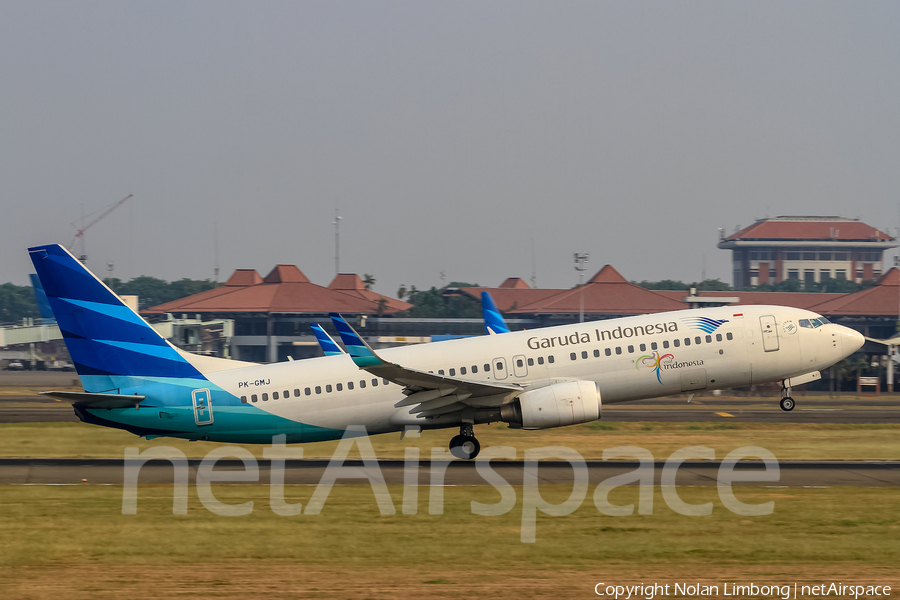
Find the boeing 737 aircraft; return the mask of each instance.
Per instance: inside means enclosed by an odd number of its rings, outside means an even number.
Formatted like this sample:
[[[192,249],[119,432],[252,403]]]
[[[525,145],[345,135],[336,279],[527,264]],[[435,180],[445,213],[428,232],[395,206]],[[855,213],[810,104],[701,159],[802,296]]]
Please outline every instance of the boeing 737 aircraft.
[[[148,438],[164,436],[235,443],[270,443],[273,435],[285,434],[287,443],[340,439],[348,427],[362,425],[369,434],[404,431],[407,427],[460,429],[449,445],[455,456],[472,459],[480,452],[473,425],[501,421],[514,428],[542,429],[592,421],[601,418],[601,404],[771,382],[782,382],[782,409],[792,410],[791,386],[818,379],[820,371],[861,348],[864,336],[806,310],[773,306],[717,307],[629,317],[374,351],[342,317],[331,316],[349,353],[265,365],[200,356],[181,351],[164,339],[61,245],[32,247],[29,252],[81,380],[85,392],[45,392],[71,402],[81,421],[123,429]]]

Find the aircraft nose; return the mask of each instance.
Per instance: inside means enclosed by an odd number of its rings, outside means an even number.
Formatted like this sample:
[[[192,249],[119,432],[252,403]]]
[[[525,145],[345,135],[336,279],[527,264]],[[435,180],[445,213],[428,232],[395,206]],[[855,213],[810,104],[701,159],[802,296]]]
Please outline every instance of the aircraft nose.
[[[844,356],[849,356],[861,348],[865,342],[864,336],[860,333],[850,328],[841,325],[840,337]]]

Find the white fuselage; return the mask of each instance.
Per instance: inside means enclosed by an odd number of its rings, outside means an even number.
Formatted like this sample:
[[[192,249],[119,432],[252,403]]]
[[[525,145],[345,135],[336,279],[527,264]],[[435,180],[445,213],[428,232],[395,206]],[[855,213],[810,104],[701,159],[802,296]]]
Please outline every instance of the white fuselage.
[[[535,386],[550,380],[587,380],[595,382],[604,402],[611,403],[676,394],[744,386],[793,377],[828,367],[859,347],[859,333],[833,323],[814,328],[800,327],[799,321],[819,316],[804,310],[773,306],[742,306],[681,311],[592,322],[380,350],[382,359],[410,368],[469,380]],[[410,413],[410,407],[397,408],[393,405],[404,398],[401,386],[384,381],[357,367],[349,354],[213,372],[206,375],[211,382],[256,408],[289,420],[323,428],[345,429],[348,425],[364,425],[370,433],[402,430],[405,426],[446,427],[460,424],[458,420],[442,417],[428,420]]]

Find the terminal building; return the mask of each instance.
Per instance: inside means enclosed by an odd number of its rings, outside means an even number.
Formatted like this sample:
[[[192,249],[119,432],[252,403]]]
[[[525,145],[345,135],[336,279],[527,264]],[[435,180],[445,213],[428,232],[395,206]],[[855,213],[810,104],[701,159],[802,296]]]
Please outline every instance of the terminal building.
[[[763,284],[775,284],[790,279],[799,280],[805,289],[831,278],[852,280],[857,283],[879,280],[884,272],[883,255],[885,250],[897,247],[896,239],[856,219],[838,217],[790,216],[763,219],[727,237],[722,233],[718,244],[719,248],[732,250],[733,274],[733,287],[737,290],[745,290]]]

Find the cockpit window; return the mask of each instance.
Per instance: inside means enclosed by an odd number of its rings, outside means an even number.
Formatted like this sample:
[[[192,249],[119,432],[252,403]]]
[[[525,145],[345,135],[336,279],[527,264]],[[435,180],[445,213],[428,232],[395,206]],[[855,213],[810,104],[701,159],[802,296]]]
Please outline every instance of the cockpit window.
[[[822,325],[821,321],[817,318],[812,318],[814,319],[810,319],[810,321],[816,329]]]
[[[822,325],[831,323],[829,320],[824,317],[819,317],[818,319]]]
[[[813,328],[813,325],[811,324],[809,319],[800,319],[799,322],[799,326],[802,328]]]

